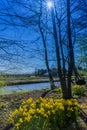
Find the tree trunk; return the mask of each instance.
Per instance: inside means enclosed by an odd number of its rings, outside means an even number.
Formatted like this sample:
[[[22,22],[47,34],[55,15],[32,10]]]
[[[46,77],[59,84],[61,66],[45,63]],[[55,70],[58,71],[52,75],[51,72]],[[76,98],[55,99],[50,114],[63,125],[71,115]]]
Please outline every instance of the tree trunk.
[[[48,56],[47,49],[46,42],[43,31],[42,30],[41,26],[40,23],[41,25],[40,18],[39,16],[39,28],[42,38],[44,49],[45,58],[45,62],[47,69],[50,83],[52,91],[55,87],[55,86],[52,75],[49,65]]]
[[[62,90],[63,98],[67,99],[68,98],[67,91],[68,93],[67,88],[66,80],[65,71],[65,66],[64,55],[62,47],[61,38],[60,22],[59,20],[59,31],[58,29],[59,33],[59,37],[58,37],[56,25],[54,13],[54,11],[52,8],[52,16],[53,30],[55,45],[56,51],[57,65],[59,77]],[[61,64],[61,60],[60,56],[61,58],[60,53],[60,49],[61,51],[63,60],[62,61],[63,67],[63,71],[62,69],[61,66],[62,68]]]
[[[74,54],[73,49],[72,40],[71,27],[70,13],[70,0],[67,0],[67,32],[68,36],[67,34],[68,38],[68,53],[69,57],[68,70],[68,77],[67,81],[68,93],[68,98],[72,98],[71,84],[71,77],[73,72],[74,66]]]

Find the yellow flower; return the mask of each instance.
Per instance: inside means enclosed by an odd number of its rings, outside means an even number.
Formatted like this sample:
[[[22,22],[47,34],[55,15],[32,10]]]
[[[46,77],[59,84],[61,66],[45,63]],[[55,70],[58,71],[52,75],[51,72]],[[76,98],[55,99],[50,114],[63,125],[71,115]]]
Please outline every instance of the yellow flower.
[[[30,97],[27,101],[27,103],[31,104],[33,101],[32,97],[31,99]]]
[[[37,120],[38,117],[47,119],[47,118],[51,118],[49,119],[54,118],[56,121],[56,114],[58,114],[59,118],[63,116],[65,110],[65,108],[67,112],[66,111],[66,115],[68,113],[69,114],[65,116],[67,117],[67,118],[72,116],[73,111],[74,112],[78,112],[78,109],[79,105],[77,101],[78,100],[73,99],[69,100],[61,99],[44,98],[41,97],[35,101],[31,98],[30,98],[27,100],[23,101],[21,106],[12,113],[9,118],[15,122],[15,126],[18,130],[20,126],[23,125],[24,122],[27,126],[27,123],[29,126],[29,122],[33,120]]]
[[[27,121],[28,123],[31,119],[33,117],[28,114],[24,119],[25,123]]]
[[[87,104],[84,104],[80,105],[80,108],[85,109],[87,109]]]
[[[31,115],[35,113],[35,110],[31,108],[30,108],[29,112]]]
[[[23,119],[21,118],[20,117],[18,122],[21,123],[19,124],[23,123]]]
[[[27,116],[27,112],[24,111],[22,114],[24,115],[22,116]]]
[[[44,109],[42,106],[41,108],[37,109],[37,112],[42,115],[44,115],[45,110]]]
[[[16,129],[19,129],[20,124],[18,123],[15,124]]]
[[[20,105],[19,110],[20,111],[18,112],[23,113],[23,111],[24,111],[22,107]]]
[[[13,111],[14,112],[9,115],[9,120],[13,122],[13,120],[11,119],[15,118],[13,117],[19,113],[18,109],[16,109]]]

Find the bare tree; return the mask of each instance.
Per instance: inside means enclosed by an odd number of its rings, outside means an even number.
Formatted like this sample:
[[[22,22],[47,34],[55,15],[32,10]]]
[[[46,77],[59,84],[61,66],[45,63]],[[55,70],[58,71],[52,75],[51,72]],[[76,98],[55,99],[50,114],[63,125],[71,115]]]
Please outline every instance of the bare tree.
[[[47,48],[46,43],[46,39],[45,39],[43,31],[41,27],[41,20],[40,22],[41,18],[40,20],[41,15],[40,14],[39,21],[39,28],[41,35],[43,43],[44,48],[45,62],[47,69],[50,82],[52,91],[55,87],[54,83],[53,78],[50,67],[49,66],[49,62]]]
[[[73,72],[76,71],[75,64],[74,50],[74,46],[77,42],[78,40],[78,36],[84,35],[84,31],[87,26],[86,25],[87,23],[85,18],[87,9],[86,11],[85,5],[87,4],[86,0],[80,0],[75,2],[75,0],[65,0],[57,1],[53,0],[53,6],[47,18],[46,15],[47,1],[45,0],[40,0],[32,2],[32,1],[27,2],[24,0],[21,2],[18,0],[14,1],[19,8],[23,10],[20,12],[15,10],[15,7],[12,13],[9,10],[9,16],[11,19],[12,23],[14,23],[16,27],[17,26],[26,27],[30,27],[41,36],[41,38],[43,45],[44,51],[45,61],[48,71],[50,82],[53,89],[54,87],[53,88],[54,85],[53,80],[49,64],[50,64],[49,60],[49,56],[47,42],[48,44],[48,38],[51,39],[53,38],[53,41],[49,40],[51,44],[55,45],[55,52],[57,64],[58,72],[62,89],[63,94],[63,98],[65,98],[67,99],[72,97],[71,83]],[[82,11],[79,7],[80,1],[83,8]],[[79,13],[79,19],[78,21],[77,16]],[[81,18],[80,16],[80,11],[82,14]],[[5,13],[6,15],[8,14],[6,13]]]

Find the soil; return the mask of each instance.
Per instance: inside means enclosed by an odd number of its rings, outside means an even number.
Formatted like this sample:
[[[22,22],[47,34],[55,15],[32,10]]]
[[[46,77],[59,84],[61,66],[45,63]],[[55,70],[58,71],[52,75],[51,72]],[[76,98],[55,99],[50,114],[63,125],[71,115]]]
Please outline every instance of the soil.
[[[48,90],[39,90],[41,91],[36,91],[28,92],[20,94],[19,93],[17,94],[13,94],[2,96],[0,96],[0,130],[14,130],[14,126],[13,128],[12,124],[9,123],[8,118],[9,115],[14,109],[19,107],[22,101],[22,100],[29,99],[27,98],[31,97],[35,100],[39,98],[40,96],[44,97],[43,96],[47,95],[47,97],[51,97],[56,98],[58,97],[58,95],[56,91],[49,92]],[[81,97],[78,99],[81,104],[84,103],[86,103],[87,105],[87,94],[86,94],[82,97]],[[84,111],[87,115],[87,109],[86,109]]]

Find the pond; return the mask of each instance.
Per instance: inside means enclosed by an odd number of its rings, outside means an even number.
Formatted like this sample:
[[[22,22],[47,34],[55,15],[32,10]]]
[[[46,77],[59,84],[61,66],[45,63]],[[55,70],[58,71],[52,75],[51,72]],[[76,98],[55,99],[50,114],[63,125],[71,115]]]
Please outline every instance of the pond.
[[[42,83],[28,84],[18,85],[14,85],[10,86],[0,87],[0,95],[13,94],[15,92],[25,91],[38,90],[43,89],[50,88],[50,83],[48,82],[44,82],[46,83]],[[57,86],[60,86],[60,83],[59,82],[55,82],[56,87]]]

